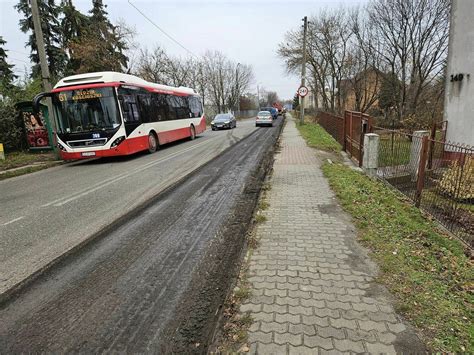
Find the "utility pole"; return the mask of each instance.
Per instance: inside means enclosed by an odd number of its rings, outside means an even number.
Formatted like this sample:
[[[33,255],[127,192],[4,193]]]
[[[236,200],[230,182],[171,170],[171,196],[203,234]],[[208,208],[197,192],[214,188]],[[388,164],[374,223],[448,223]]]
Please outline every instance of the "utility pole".
[[[41,73],[42,77],[43,89],[47,92],[51,92],[52,88],[50,81],[50,75],[46,55],[42,29],[41,25],[39,12],[37,0],[31,0],[31,8],[36,42],[40,63]],[[52,103],[50,98],[47,98],[48,116],[52,131],[53,131],[53,142],[50,142],[58,157],[58,152],[56,148],[55,140],[56,128],[56,124],[54,118],[54,113],[52,107]]]
[[[237,108],[240,116],[240,91],[239,78],[239,74],[238,69],[240,65],[240,63],[238,63],[236,67],[236,75],[237,93]]]
[[[307,17],[306,15],[303,19],[304,23],[303,28],[304,28],[303,33],[303,52],[302,65],[301,82],[301,86],[305,86],[306,63],[306,46],[307,28],[308,20],[307,22]],[[304,114],[305,96],[300,96],[300,123],[303,124],[304,122]]]
[[[260,112],[260,108],[259,93],[259,86],[257,83],[257,103],[258,109]]]

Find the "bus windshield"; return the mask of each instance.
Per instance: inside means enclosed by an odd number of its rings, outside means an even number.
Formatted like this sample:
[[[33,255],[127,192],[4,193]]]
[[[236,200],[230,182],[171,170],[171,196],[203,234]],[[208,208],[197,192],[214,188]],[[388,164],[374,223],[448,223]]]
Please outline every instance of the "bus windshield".
[[[62,91],[55,94],[53,100],[58,121],[58,133],[69,133],[84,132],[102,130],[109,130],[117,128],[121,123],[120,115],[118,109],[117,100],[114,93],[114,88],[110,87],[105,87],[101,88],[96,88]]]

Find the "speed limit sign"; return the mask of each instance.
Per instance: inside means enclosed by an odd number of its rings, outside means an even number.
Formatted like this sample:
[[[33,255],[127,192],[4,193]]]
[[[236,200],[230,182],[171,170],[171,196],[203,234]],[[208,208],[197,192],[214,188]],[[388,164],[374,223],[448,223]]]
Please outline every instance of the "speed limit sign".
[[[308,93],[308,88],[304,86],[300,86],[302,87],[299,87],[298,91],[298,95],[302,97],[305,97]]]

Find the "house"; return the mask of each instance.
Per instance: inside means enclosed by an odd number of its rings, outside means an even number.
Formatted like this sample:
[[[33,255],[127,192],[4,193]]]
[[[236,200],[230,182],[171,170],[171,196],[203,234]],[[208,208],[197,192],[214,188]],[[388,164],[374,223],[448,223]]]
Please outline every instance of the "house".
[[[447,67],[445,93],[445,98],[444,119],[448,121],[446,136],[448,141],[466,144],[474,147],[474,55],[474,27],[472,19],[474,12],[474,1],[458,0],[453,0],[451,8],[451,18]],[[445,149],[449,151],[449,146]]]

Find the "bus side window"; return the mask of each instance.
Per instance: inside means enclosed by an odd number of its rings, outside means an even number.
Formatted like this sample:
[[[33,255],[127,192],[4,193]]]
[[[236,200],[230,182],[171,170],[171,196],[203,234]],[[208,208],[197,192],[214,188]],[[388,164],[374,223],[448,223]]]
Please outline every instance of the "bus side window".
[[[129,102],[131,103],[128,103],[129,109],[127,113],[127,122],[130,123],[135,123],[140,121],[140,117],[137,105],[136,103]]]
[[[139,114],[143,123],[150,122],[152,121],[152,116],[153,114],[151,108],[151,100],[150,95],[146,94],[144,95],[137,95],[137,98],[139,110]]]
[[[177,97],[179,105],[177,109],[178,118],[181,119],[188,119],[192,117],[190,114],[191,110],[190,112],[188,97]]]
[[[153,118],[152,120],[153,122],[160,121],[164,121],[168,119],[168,107],[166,97],[164,94],[160,94],[154,93],[152,96],[152,109],[153,115],[152,113]]]
[[[177,110],[179,106],[178,97],[177,97],[173,95],[168,95],[166,96],[168,107],[168,119],[171,120],[175,120],[179,118],[178,114],[178,110]]]

